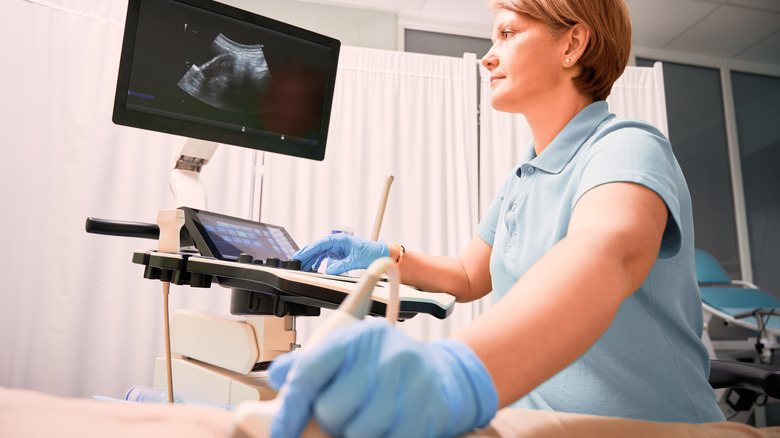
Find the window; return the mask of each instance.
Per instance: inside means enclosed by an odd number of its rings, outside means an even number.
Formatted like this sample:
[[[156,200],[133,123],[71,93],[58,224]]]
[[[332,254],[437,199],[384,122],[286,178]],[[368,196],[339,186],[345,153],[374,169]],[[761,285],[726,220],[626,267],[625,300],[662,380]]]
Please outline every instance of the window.
[[[732,278],[741,278],[741,269],[738,249],[735,213],[728,155],[728,146],[721,85],[720,70],[716,69],[664,62],[664,81],[670,141],[687,181],[692,199],[696,247],[712,253],[721,263]],[[637,66],[651,66],[656,61],[637,58]]]
[[[780,264],[780,130],[778,126],[780,119],[780,78],[746,73],[732,72],[731,76],[734,99],[737,128],[748,228],[753,275],[753,281],[764,290],[780,296],[780,272],[777,268]]]
[[[492,45],[491,39],[471,37],[410,29],[405,29],[404,36],[405,46],[404,50],[408,52],[457,57],[462,57],[464,52],[475,53],[479,60],[488,52]]]

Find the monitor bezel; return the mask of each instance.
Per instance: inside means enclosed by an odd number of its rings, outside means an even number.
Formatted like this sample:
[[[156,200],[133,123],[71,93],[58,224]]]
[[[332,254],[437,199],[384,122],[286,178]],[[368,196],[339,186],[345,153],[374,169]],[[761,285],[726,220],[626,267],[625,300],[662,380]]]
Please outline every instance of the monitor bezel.
[[[340,46],[339,40],[245,10],[211,0],[170,0],[242,21],[328,48],[331,52],[323,98],[324,104],[316,146],[285,140],[284,135],[278,138],[260,137],[211,125],[206,125],[175,118],[129,109],[127,105],[131,72],[141,6],[145,2],[153,2],[157,0],[129,0],[118,74],[112,119],[115,124],[149,130],[198,139],[320,161],[324,159],[331,115]]]

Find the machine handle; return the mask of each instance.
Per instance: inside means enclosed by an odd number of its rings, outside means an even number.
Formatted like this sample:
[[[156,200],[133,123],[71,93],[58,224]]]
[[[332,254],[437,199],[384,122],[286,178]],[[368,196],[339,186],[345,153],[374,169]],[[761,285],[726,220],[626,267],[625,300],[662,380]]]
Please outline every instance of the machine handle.
[[[90,217],[86,219],[85,229],[87,233],[117,236],[152,239],[156,240],[159,239],[159,225],[152,223],[148,223],[110,220]],[[180,233],[180,247],[192,246],[193,242],[185,227],[182,227]]]
[[[88,233],[140,238],[155,239],[159,239],[159,228],[158,224],[109,220],[89,217],[86,220],[85,228]]]

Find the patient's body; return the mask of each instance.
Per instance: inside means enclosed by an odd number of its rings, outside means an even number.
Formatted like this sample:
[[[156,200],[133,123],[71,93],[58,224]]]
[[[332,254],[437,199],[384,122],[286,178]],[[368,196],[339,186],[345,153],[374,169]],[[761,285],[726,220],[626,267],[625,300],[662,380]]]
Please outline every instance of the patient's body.
[[[125,438],[179,436],[190,438],[244,438],[238,434],[231,435],[232,412],[215,408],[183,405],[169,405],[97,401],[86,399],[63,398],[26,390],[0,389],[0,435],[7,437],[32,437]],[[664,438],[675,436],[700,438],[728,436],[732,438],[763,438],[780,437],[780,428],[755,429],[743,424],[723,422],[697,425],[674,423],[660,423],[583,415],[523,410],[507,408],[500,411],[486,428],[466,433],[463,438],[568,438],[574,436],[585,438],[625,437]]]

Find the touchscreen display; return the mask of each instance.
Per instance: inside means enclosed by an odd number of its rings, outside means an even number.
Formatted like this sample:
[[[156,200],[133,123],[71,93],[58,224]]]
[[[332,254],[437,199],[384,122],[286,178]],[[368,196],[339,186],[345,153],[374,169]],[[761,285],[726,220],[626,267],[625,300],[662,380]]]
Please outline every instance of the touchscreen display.
[[[298,249],[297,245],[283,227],[272,225],[191,209],[187,209],[191,215],[192,221],[212,254],[204,254],[224,260],[237,260],[241,253],[251,254],[255,260],[263,260],[273,257],[288,261]],[[204,249],[198,248],[203,253]]]

